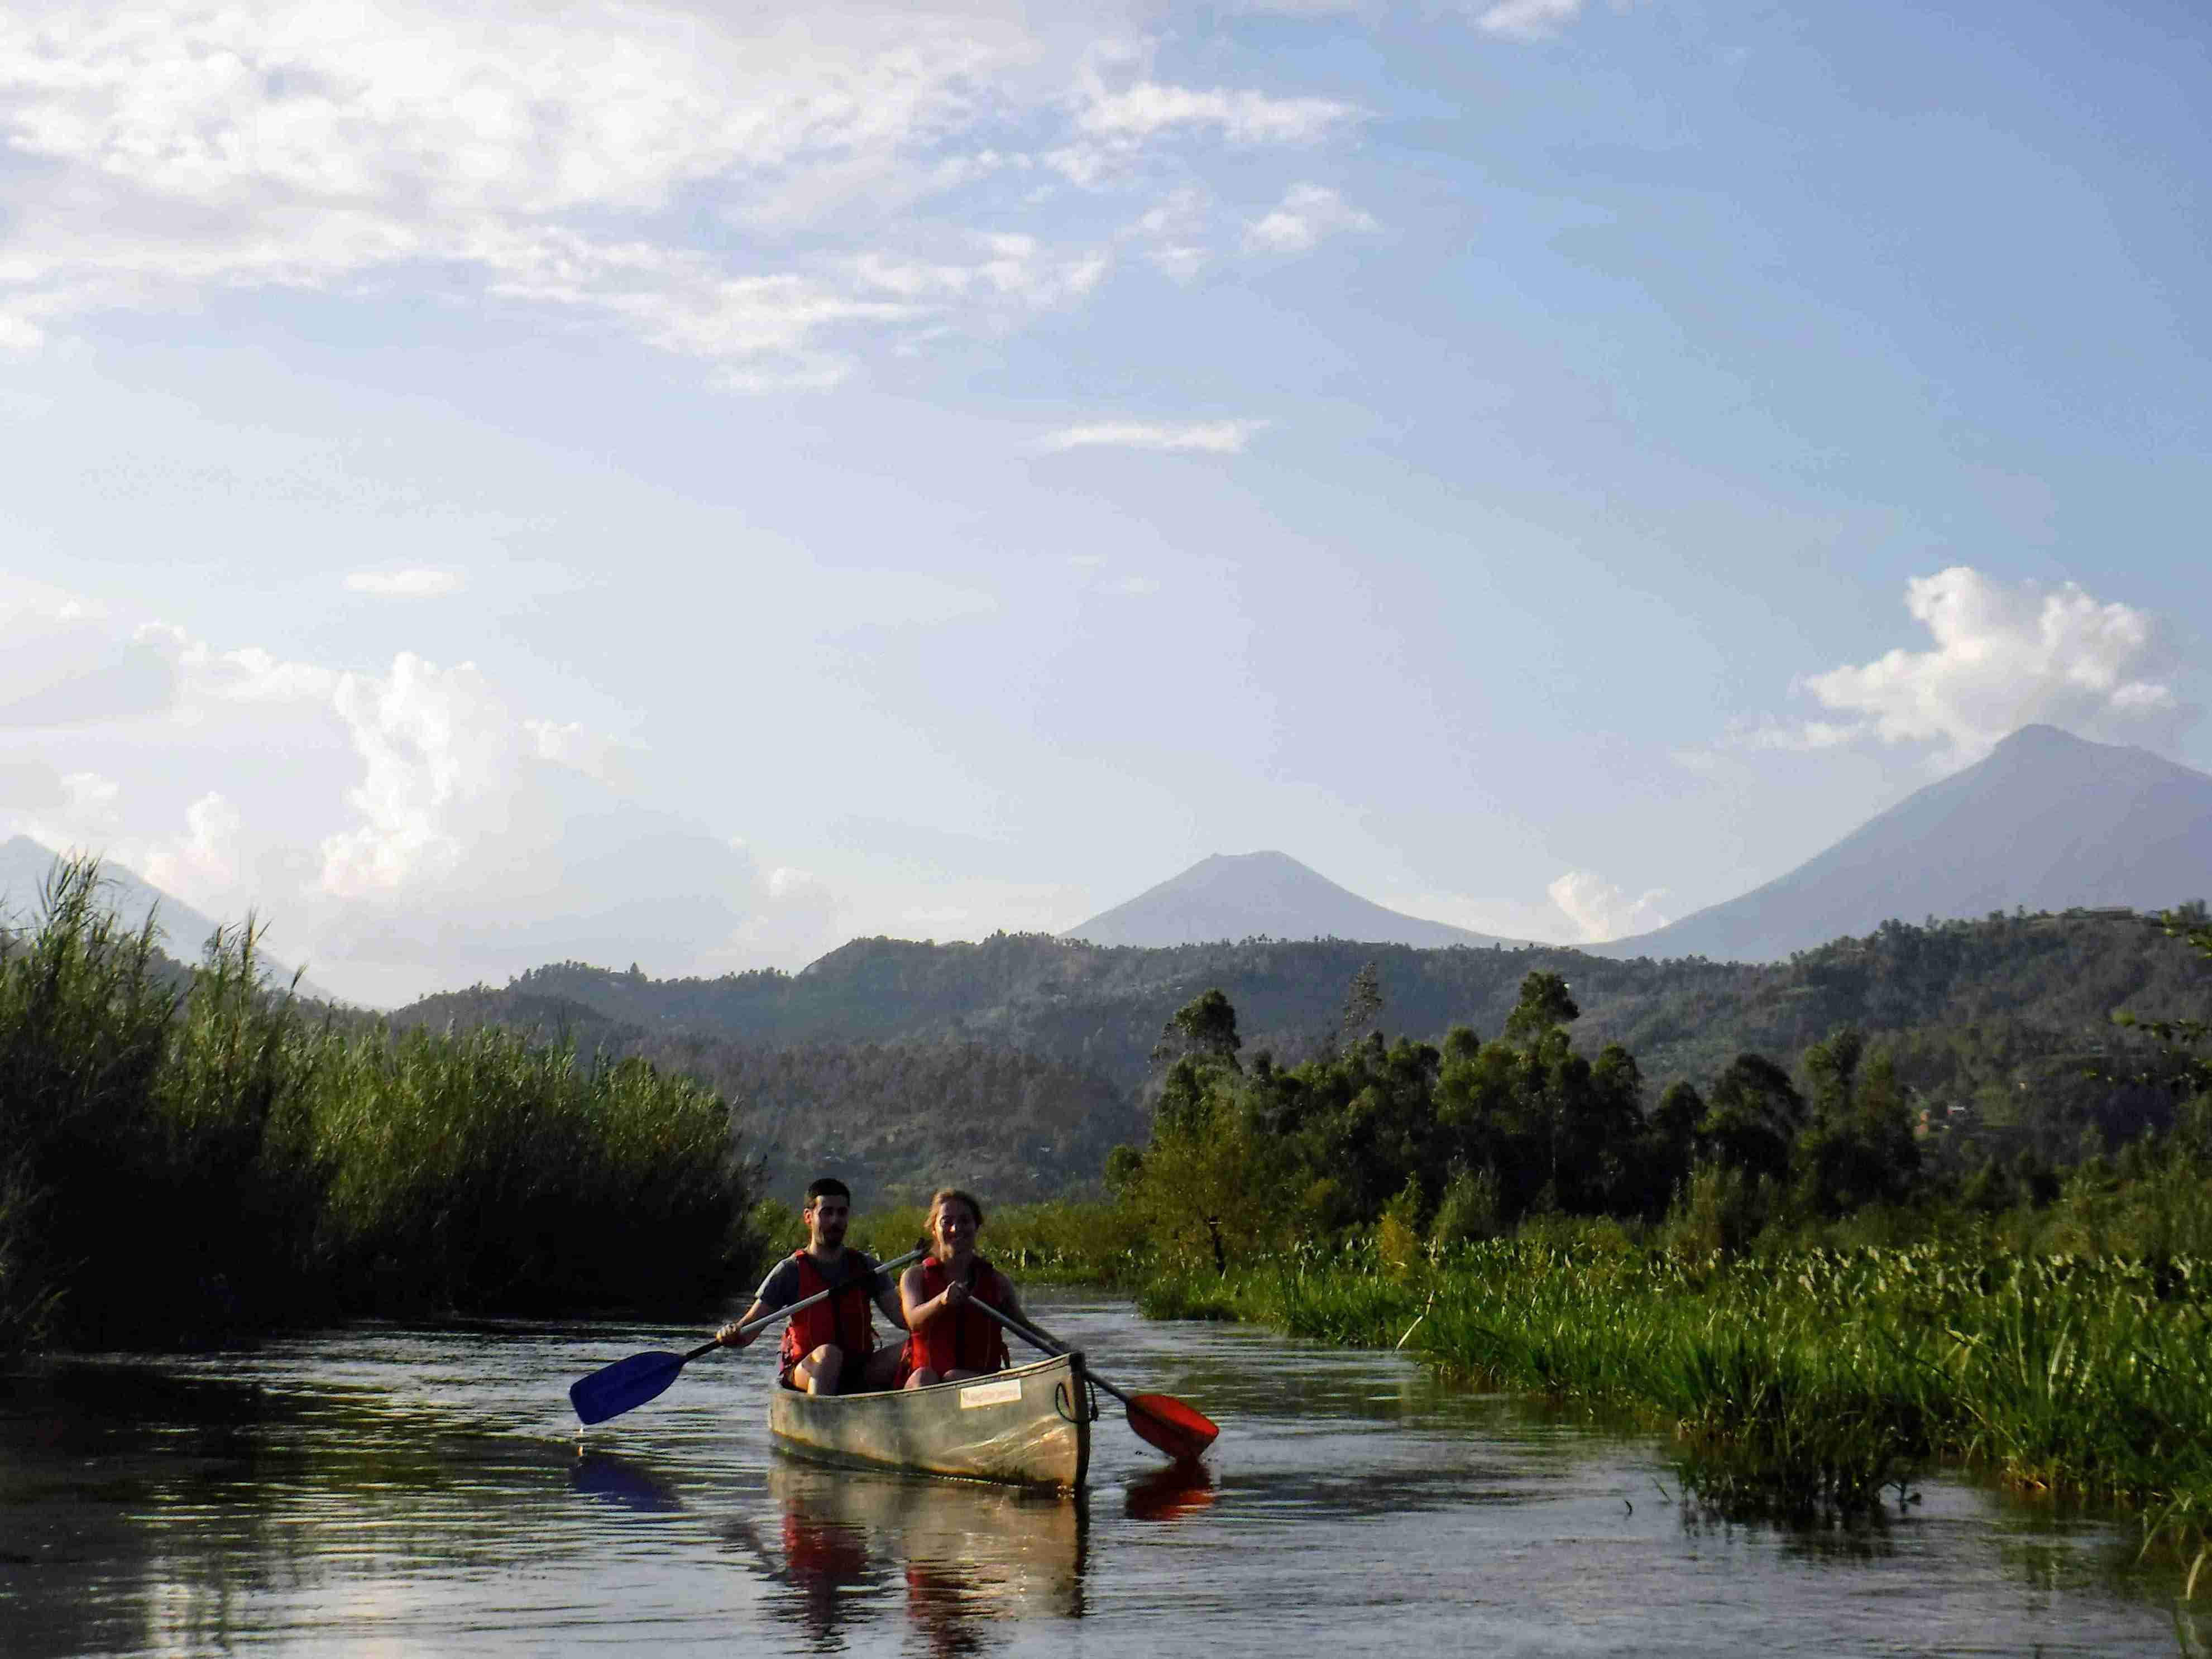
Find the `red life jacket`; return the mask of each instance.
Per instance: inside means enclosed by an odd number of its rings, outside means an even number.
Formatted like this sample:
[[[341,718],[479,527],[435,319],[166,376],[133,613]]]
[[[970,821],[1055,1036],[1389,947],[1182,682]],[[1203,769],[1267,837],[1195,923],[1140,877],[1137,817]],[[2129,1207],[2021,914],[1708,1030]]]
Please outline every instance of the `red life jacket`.
[[[870,1308],[875,1275],[864,1273],[824,1301],[794,1312],[787,1322],[781,1353],[781,1366],[787,1370],[825,1344],[836,1344],[848,1360],[871,1353],[876,1345]],[[807,1251],[803,1249],[793,1253],[799,1277],[799,1301],[829,1288],[830,1283]]]
[[[1007,1365],[1007,1352],[1003,1329],[983,1313],[966,1306],[940,1314],[908,1336],[902,1357],[902,1370],[907,1375],[926,1367],[943,1375],[955,1368],[980,1372],[995,1371]],[[995,1269],[978,1258],[969,1286],[973,1298],[1011,1313],[1011,1286]],[[945,1264],[928,1257],[921,1265],[922,1301],[940,1294],[950,1282]]]

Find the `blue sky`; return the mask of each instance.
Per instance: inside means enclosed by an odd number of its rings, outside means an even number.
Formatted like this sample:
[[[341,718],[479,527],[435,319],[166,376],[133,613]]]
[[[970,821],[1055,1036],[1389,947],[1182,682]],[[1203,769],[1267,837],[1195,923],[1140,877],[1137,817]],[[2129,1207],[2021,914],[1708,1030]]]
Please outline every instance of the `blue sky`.
[[[380,1003],[570,955],[668,973],[803,963],[850,936],[1067,927],[1211,852],[1280,848],[1370,897],[1487,932],[1574,941],[1639,931],[1769,879],[2029,720],[2212,767],[2205,726],[2212,28],[2196,8],[1506,3],[1461,7],[614,6],[11,6],[0,30],[0,831],[101,849],[214,915],[258,905],[320,983]]]

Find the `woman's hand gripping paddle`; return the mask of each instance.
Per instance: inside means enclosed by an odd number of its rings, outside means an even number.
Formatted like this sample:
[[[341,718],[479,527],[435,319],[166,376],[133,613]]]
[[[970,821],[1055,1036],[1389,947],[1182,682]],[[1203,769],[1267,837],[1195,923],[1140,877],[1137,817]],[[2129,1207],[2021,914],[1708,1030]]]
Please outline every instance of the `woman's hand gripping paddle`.
[[[1219,1428],[1201,1413],[1179,1399],[1155,1393],[1130,1395],[1085,1366],[1090,1381],[1124,1403],[1127,1419],[1133,1432],[1179,1462],[1194,1462],[1218,1438]],[[1065,1342],[1004,1314],[976,1297],[968,1304],[1048,1353],[1064,1354],[1073,1352]]]
[[[665,1352],[641,1352],[606,1366],[575,1382],[568,1391],[572,1405],[582,1425],[592,1425],[634,1409],[664,1393],[687,1364],[723,1346],[717,1338],[682,1354]],[[742,1334],[758,1329],[847,1289],[854,1280],[850,1279],[738,1328]],[[887,1273],[915,1261],[924,1252],[920,1249],[878,1266],[878,1272]]]

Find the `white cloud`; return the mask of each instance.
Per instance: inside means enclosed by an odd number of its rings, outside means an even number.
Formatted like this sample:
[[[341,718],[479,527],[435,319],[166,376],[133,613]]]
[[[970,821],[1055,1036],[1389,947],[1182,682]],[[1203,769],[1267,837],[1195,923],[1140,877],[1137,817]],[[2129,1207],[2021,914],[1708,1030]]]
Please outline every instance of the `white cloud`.
[[[0,720],[0,827],[95,850],[211,915],[235,921],[251,907],[281,925],[272,948],[343,994],[375,1003],[570,957],[624,963],[635,957],[659,973],[802,961],[826,947],[837,910],[822,889],[793,872],[763,877],[742,843],[684,822],[641,799],[628,749],[585,724],[526,714],[487,672],[471,663],[446,667],[403,651],[381,672],[290,660],[260,647],[221,648],[168,624],[133,623],[43,585],[0,577],[0,672],[132,653],[154,672],[126,698],[97,677],[40,689],[52,721],[27,726]],[[975,596],[921,580],[884,600],[903,617],[976,603]]]
[[[1273,98],[1255,91],[1219,88],[1203,90],[1144,81],[1115,92],[1096,84],[1076,123],[1082,131],[1108,138],[1143,139],[1177,128],[1212,128],[1238,144],[1312,143],[1358,115],[1358,106],[1319,97]]]
[[[220,793],[210,791],[193,801],[185,811],[185,836],[159,847],[143,858],[139,872],[155,887],[180,896],[226,890],[236,887],[240,873],[241,838],[246,819],[237,805]]]
[[[1476,26],[1485,32],[1517,40],[1532,40],[1550,38],[1583,10],[1583,0],[1503,0],[1480,11],[1475,17]]]
[[[1723,746],[1743,750],[1808,753],[1842,747],[1857,741],[1866,733],[1859,725],[1810,720],[1788,725],[1770,717],[1755,723],[1739,720],[1731,722],[1722,740]]]
[[[348,591],[379,597],[410,599],[445,597],[464,591],[468,582],[465,573],[455,570],[423,568],[404,568],[393,569],[355,571],[345,576],[343,585]]]
[[[1060,429],[1037,440],[1033,447],[1046,453],[1061,453],[1082,447],[1123,447],[1152,451],[1242,453],[1252,435],[1271,424],[1264,420],[1234,420],[1221,422],[1177,424],[1121,422],[1094,423]]]
[[[1011,321],[1024,313],[1060,307],[1086,296],[1106,274],[1110,263],[1105,255],[1091,251],[1071,253],[1047,246],[1035,236],[1021,233],[980,233],[966,238],[968,258],[959,263],[896,259],[879,252],[861,253],[848,264],[853,280],[862,289],[891,295],[906,303],[881,307],[883,319],[919,319],[932,303],[948,296],[968,301],[977,310]]]
[[[507,788],[524,749],[523,732],[472,662],[443,671],[410,653],[401,653],[386,678],[346,674],[336,686],[335,703],[362,763],[363,776],[346,798],[360,822],[322,842],[324,891],[343,897],[434,884],[459,867],[471,818],[483,808],[504,817]]]
[[[1138,574],[1107,578],[1103,574],[1108,561],[1103,555],[1070,556],[1067,562],[1082,579],[1081,586],[1087,591],[1118,598],[1146,598],[1159,592],[1162,584],[1153,576]]]
[[[1664,926],[1668,919],[1656,908],[1667,891],[1657,888],[1633,896],[1589,871],[1567,871],[1547,885],[1547,891],[1553,902],[1575,926],[1578,942],[1592,943],[1632,935]]]
[[[1342,231],[1372,231],[1377,225],[1372,216],[1347,204],[1337,191],[1317,185],[1303,183],[1292,185],[1277,208],[1247,224],[1243,241],[1245,251],[1294,253],[1308,251],[1327,235]]]
[[[1874,661],[1805,676],[1796,684],[1844,720],[1812,720],[1735,730],[1725,741],[1741,748],[1819,750],[1869,737],[1885,744],[1935,743],[1939,765],[1970,763],[2021,726],[2047,721],[2105,739],[2145,739],[2170,744],[2198,711],[2181,700],[2170,680],[2176,665],[2158,617],[2121,602],[2100,602],[2071,581],[2052,588],[2031,581],[2008,584],[1962,565],[1907,581],[1905,609],[1933,639],[1927,650],[1893,649]]]
[[[626,749],[613,738],[585,727],[581,722],[558,723],[531,718],[521,722],[538,757],[564,766],[617,789],[628,787],[633,781]]]
[[[827,389],[852,376],[874,344],[902,350],[945,325],[992,331],[1084,298],[1107,276],[1114,227],[1061,214],[1040,231],[1035,191],[1054,179],[1094,184],[1133,167],[1170,139],[1245,148],[1318,142],[1358,113],[1336,99],[1170,85],[1128,69],[1145,52],[1112,46],[1115,17],[957,0],[852,0],[714,9],[663,0],[545,9],[518,0],[402,0],[367,7],[245,0],[217,8],[174,0],[29,0],[0,13],[0,143],[23,161],[0,186],[10,233],[0,258],[0,350],[27,351],[115,310],[189,313],[221,293],[281,289],[368,301],[399,290],[542,322],[547,313],[705,362],[717,382],[737,390]],[[987,210],[1003,246],[957,248]],[[1189,265],[1196,256],[1161,247],[1155,262]]]
[[[116,806],[121,794],[121,787],[118,781],[94,772],[76,771],[64,775],[60,780],[63,793],[62,810],[70,823],[91,826],[107,826],[117,822]]]
[[[1127,227],[1124,234],[1142,246],[1146,262],[1179,283],[1193,280],[1212,259],[1213,252],[1206,240],[1211,216],[1207,193],[1194,185],[1183,185],[1170,191]]]

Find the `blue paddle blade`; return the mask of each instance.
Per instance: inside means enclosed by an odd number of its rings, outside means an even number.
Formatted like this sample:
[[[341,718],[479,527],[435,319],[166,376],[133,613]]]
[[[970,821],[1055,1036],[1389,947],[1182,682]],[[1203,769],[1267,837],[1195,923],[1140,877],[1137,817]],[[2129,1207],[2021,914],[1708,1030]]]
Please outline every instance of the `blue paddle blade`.
[[[658,1396],[671,1385],[685,1364],[685,1357],[672,1352],[641,1352],[612,1364],[573,1383],[569,1390],[572,1407],[585,1425],[597,1424],[632,1409]]]

